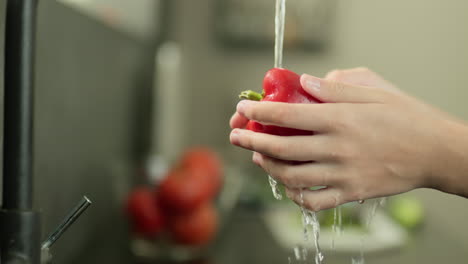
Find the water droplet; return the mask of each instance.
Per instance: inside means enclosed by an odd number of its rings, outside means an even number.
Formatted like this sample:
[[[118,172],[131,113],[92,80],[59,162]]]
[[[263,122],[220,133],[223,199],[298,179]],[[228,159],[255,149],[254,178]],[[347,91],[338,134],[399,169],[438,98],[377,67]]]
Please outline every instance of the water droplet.
[[[387,199],[386,197],[382,197],[384,198],[380,198],[379,205],[381,206],[385,206]]]

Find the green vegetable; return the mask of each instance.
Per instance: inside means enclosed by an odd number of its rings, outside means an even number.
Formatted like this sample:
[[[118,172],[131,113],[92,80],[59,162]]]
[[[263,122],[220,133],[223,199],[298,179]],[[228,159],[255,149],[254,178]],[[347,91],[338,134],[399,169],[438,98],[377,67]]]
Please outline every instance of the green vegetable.
[[[404,196],[406,197],[397,197],[392,199],[389,205],[389,210],[390,216],[394,219],[404,227],[409,229],[413,229],[420,225],[424,218],[424,210],[422,205],[420,201],[415,198]]]

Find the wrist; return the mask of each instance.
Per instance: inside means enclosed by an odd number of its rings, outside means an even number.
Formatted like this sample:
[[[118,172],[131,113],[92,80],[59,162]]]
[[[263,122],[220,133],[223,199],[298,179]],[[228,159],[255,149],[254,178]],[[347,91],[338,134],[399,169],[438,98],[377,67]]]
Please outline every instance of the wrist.
[[[468,197],[468,125],[452,120],[448,120],[446,125],[440,127],[439,136],[436,141],[437,147],[432,150],[433,154],[427,175],[427,187],[437,189],[441,191],[466,197]]]

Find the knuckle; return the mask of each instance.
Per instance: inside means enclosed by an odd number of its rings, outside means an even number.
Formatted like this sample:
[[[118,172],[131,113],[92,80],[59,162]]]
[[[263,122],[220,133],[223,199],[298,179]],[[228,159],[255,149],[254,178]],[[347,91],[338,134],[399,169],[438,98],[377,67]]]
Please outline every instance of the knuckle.
[[[323,204],[320,209],[323,210],[324,210],[337,207],[338,206],[342,203],[339,202],[341,201],[339,197],[338,198],[336,194],[335,195],[331,195],[326,199],[325,200]]]
[[[263,139],[264,135],[250,131],[244,131],[245,134],[242,138],[242,146],[246,148],[254,151],[263,152],[268,146],[269,145],[265,145],[265,140]]]
[[[342,80],[344,78],[345,72],[346,71],[336,69],[327,73],[326,77],[327,79],[336,80]]]
[[[304,200],[304,204],[303,205],[305,208],[314,212],[320,211],[321,209],[321,205],[319,201],[313,201],[309,199],[305,199],[307,200]]]
[[[366,193],[365,188],[364,188],[361,186],[354,186],[350,192],[349,199],[351,201],[355,201],[362,200],[366,198]]]
[[[343,93],[344,89],[345,89],[345,85],[341,82],[334,80],[329,83],[329,89],[331,93],[335,94],[339,94]]]
[[[262,119],[262,111],[256,107],[252,107],[247,110],[246,111],[246,116],[253,120],[257,121],[261,121]]]
[[[358,67],[354,69],[354,71],[359,72],[372,72],[369,68],[362,66],[360,67]]]
[[[336,118],[330,119],[328,120],[329,124],[328,124],[330,128],[334,129],[335,130],[345,130],[347,129],[349,125],[349,121],[345,118],[343,116],[339,116]]]
[[[335,148],[334,149],[330,149],[328,152],[328,155],[329,159],[334,160],[341,160],[341,152]]]
[[[333,173],[329,170],[326,170],[321,173],[321,182],[318,184],[324,186],[329,186],[331,182],[332,174]]]
[[[361,199],[358,199],[354,198],[351,194],[347,192],[348,193],[344,193],[344,195],[342,199],[342,204],[347,203],[358,201]]]
[[[341,172],[343,176],[340,180],[341,182],[341,186],[346,189],[348,193],[358,189],[360,187],[361,179],[361,173],[359,169],[352,168],[351,166],[346,166],[348,167],[343,168]]]
[[[271,145],[270,146],[270,152],[276,156],[279,156],[284,157],[289,155],[290,153],[289,149],[290,149],[288,144],[286,143],[278,142]]]
[[[340,146],[336,148],[338,153],[337,152],[336,158],[337,158],[341,160],[348,160],[354,158],[352,157],[356,157],[356,150],[353,144],[349,143],[342,143],[339,145]]]
[[[360,193],[357,190],[353,190],[348,192],[348,201],[352,202],[353,201],[357,201],[361,199]]]
[[[256,149],[256,144],[254,139],[252,138],[254,137],[249,134],[251,133],[247,134],[244,138],[243,136],[243,146],[249,149]]]
[[[339,206],[341,203],[341,199],[338,194],[336,194],[332,196],[331,199],[331,204],[333,208]]]
[[[379,90],[379,94],[380,100],[381,102],[385,102],[395,104],[400,104],[401,102],[408,103],[413,103],[411,99],[412,98],[406,98],[401,96],[403,95],[396,93],[392,92],[388,90]],[[410,100],[405,100],[405,99],[409,99]]]
[[[298,185],[297,178],[295,174],[292,169],[288,166],[284,165],[282,165],[278,167],[279,171],[279,175],[278,175],[281,181],[284,185],[294,187]]]
[[[264,163],[264,168],[268,174],[277,180],[281,182],[282,182],[281,173],[281,168],[275,164],[277,162],[273,161],[269,161]]]
[[[277,107],[276,106],[275,111],[271,111],[273,112],[272,120],[277,121],[274,123],[277,123],[279,125],[286,124],[286,123],[291,117],[291,108],[286,105],[281,105],[283,106]]]
[[[285,186],[285,189],[287,197],[289,198],[296,203],[299,204],[300,200],[300,196],[295,192],[293,188],[289,188],[288,186]]]
[[[333,128],[337,129],[338,130],[343,130],[347,131],[357,124],[356,123],[357,119],[355,111],[351,113],[347,107],[338,104],[332,112],[333,118],[329,121]]]

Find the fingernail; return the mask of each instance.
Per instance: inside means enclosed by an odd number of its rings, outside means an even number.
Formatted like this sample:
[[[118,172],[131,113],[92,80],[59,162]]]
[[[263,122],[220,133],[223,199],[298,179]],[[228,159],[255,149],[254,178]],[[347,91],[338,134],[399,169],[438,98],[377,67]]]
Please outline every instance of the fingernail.
[[[231,132],[230,137],[230,142],[235,145],[238,145],[239,143],[239,139],[240,133],[239,129],[235,129]]]
[[[257,152],[254,152],[253,155],[252,159],[254,163],[260,166],[261,161],[262,159],[261,155]]]
[[[321,82],[320,79],[307,74],[303,74],[301,77],[301,84],[303,88],[307,90],[320,91],[321,86]]]
[[[246,109],[251,106],[251,105],[255,103],[254,101],[248,100],[244,100],[240,101],[237,105],[237,112],[241,113],[241,114],[245,113]]]

